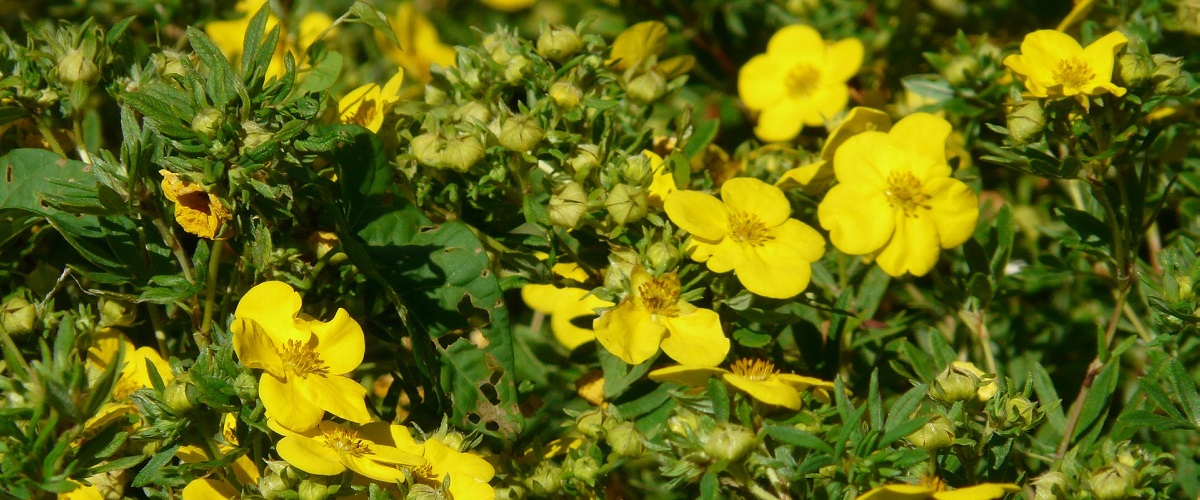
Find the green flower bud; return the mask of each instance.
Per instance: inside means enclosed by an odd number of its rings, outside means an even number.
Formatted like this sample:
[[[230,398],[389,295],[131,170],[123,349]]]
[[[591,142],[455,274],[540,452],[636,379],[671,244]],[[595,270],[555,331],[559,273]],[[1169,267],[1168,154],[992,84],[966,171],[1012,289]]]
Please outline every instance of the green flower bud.
[[[300,500],[324,500],[329,496],[327,486],[323,484],[309,480],[305,480],[300,483],[298,490]]]
[[[600,465],[595,458],[588,455],[584,455],[570,461],[570,470],[573,477],[589,485],[593,485],[598,477],[600,472]]]
[[[523,116],[515,116],[505,121],[501,128],[499,141],[502,146],[515,152],[527,152],[537,146],[544,136],[543,130],[533,119]]]
[[[462,122],[476,122],[484,124],[492,120],[492,114],[490,109],[485,105],[477,101],[471,101],[457,108],[454,113],[455,119]]]
[[[943,70],[943,75],[952,86],[960,86],[973,80],[978,73],[979,69],[979,62],[975,57],[968,55],[962,55],[952,59]]]
[[[649,158],[644,155],[635,155],[627,158],[622,169],[622,178],[628,183],[635,186],[649,186],[651,180],[653,175],[653,169],[651,168]]]
[[[439,490],[429,485],[417,483],[412,486],[405,497],[405,500],[443,500],[444,497]]]
[[[571,57],[582,47],[582,42],[578,35],[572,29],[558,26],[551,26],[543,30],[537,41],[536,47],[539,55],[557,62],[561,62]]]
[[[466,437],[460,432],[454,430],[446,429],[435,434],[436,439],[450,449],[461,452],[465,446],[466,442]]]
[[[242,122],[242,128],[245,133],[242,152],[243,154],[247,151],[254,150],[271,139],[272,134],[256,122],[249,120]]]
[[[1155,84],[1155,92],[1167,95],[1178,96],[1186,94],[1189,86],[1189,80],[1181,65],[1182,57],[1172,57],[1162,54],[1156,54],[1152,56],[1155,67],[1151,79]]]
[[[427,105],[434,106],[439,106],[445,103],[449,98],[448,94],[438,86],[431,84],[425,86],[424,99]]]
[[[1019,144],[1023,144],[1038,140],[1045,125],[1045,119],[1043,107],[1036,101],[1024,101],[1015,105],[1007,117],[1007,127],[1011,138]]]
[[[495,487],[496,500],[515,500],[528,498],[531,496],[529,490],[524,485],[518,484],[508,484]]]
[[[563,485],[562,469],[555,463],[548,461],[540,462],[532,476],[527,479],[527,483],[532,493],[538,497],[550,497],[560,492]]]
[[[504,78],[507,83],[512,84],[520,83],[533,69],[533,64],[529,59],[523,56],[518,56],[511,59],[506,66],[504,72]]]
[[[587,212],[587,196],[582,187],[577,182],[569,181],[556,188],[556,193],[550,198],[548,208],[550,223],[568,230],[575,228],[580,220]]]
[[[578,106],[583,97],[583,93],[581,89],[573,83],[564,81],[560,81],[552,84],[549,90],[550,97],[557,107],[566,110],[571,110]]]
[[[176,379],[164,388],[163,399],[166,404],[178,415],[182,415],[193,409],[195,405],[188,396],[187,391],[187,385],[186,381]]]
[[[1088,479],[1088,486],[1097,500],[1116,500],[1129,498],[1131,490],[1137,483],[1137,471],[1128,465],[1120,463],[1115,463],[1101,467],[1094,471]]]
[[[286,481],[279,474],[270,474],[260,477],[258,484],[259,491],[262,496],[268,500],[274,500],[280,498],[282,494],[290,489]]]
[[[247,371],[239,374],[235,379],[233,384],[237,395],[244,402],[254,402],[258,397],[258,377]]]
[[[1200,0],[1183,0],[1177,3],[1176,17],[1182,29],[1189,34],[1196,35],[1200,34]]]
[[[224,113],[217,109],[210,107],[206,107],[199,112],[192,121],[191,125],[191,129],[196,132],[208,137],[213,137],[215,133],[224,121],[225,117]]]
[[[1193,281],[1190,276],[1180,274],[1175,276],[1175,279],[1178,290],[1178,296],[1180,301],[1189,301],[1194,298]]]
[[[645,189],[625,184],[619,184],[614,187],[605,200],[605,206],[613,220],[622,225],[637,221],[644,217],[648,212],[648,196]]]
[[[758,445],[758,439],[754,432],[742,426],[729,423],[719,423],[707,437],[704,443],[704,452],[709,456],[718,460],[736,461],[742,458]]]
[[[658,241],[652,244],[646,249],[646,256],[653,267],[657,269],[671,269],[675,267],[679,261],[680,255],[677,246]]]
[[[642,455],[646,449],[641,432],[638,430],[633,422],[621,422],[610,429],[606,435],[606,440],[616,454],[626,457],[637,457]]]
[[[604,414],[599,409],[592,409],[579,414],[576,418],[576,430],[584,436],[594,439],[598,439],[604,430],[603,426],[605,418]]]
[[[59,61],[57,68],[59,79],[66,84],[73,84],[77,82],[88,84],[94,83],[99,76],[99,69],[95,63],[80,49],[72,49]]]
[[[126,481],[125,474],[126,469],[96,474],[87,478],[88,482],[100,493],[100,497],[104,500],[119,500],[124,498],[124,492]]]
[[[648,104],[660,98],[665,92],[667,83],[664,77],[655,71],[649,71],[638,76],[627,84],[626,91],[631,100],[640,104]]]
[[[115,326],[130,326],[136,319],[136,305],[121,301],[101,299],[99,304],[100,314],[100,327]]]
[[[919,429],[905,438],[915,446],[931,451],[949,446],[955,440],[955,431],[953,422],[943,415],[937,414],[932,419]]]
[[[1009,428],[1030,429],[1039,422],[1043,416],[1043,412],[1038,408],[1037,404],[1024,397],[1016,396],[1004,403],[1004,413],[1001,421],[1001,425]]]
[[[441,154],[442,163],[453,169],[464,172],[468,170],[482,159],[484,155],[484,147],[480,140],[474,136],[470,135],[464,135],[448,142]]]
[[[14,336],[22,335],[31,332],[35,325],[37,317],[35,306],[30,303],[23,297],[17,296],[4,302],[0,307],[0,327],[8,334]]]
[[[1053,471],[1042,474],[1032,481],[1034,489],[1034,500],[1064,500],[1068,498],[1068,478],[1066,474],[1057,471]]]
[[[439,135],[432,133],[425,133],[417,136],[412,139],[410,145],[413,154],[419,163],[428,166],[439,168],[443,167],[442,154],[442,145]]]
[[[1154,61],[1146,54],[1139,51],[1134,53],[1125,52],[1117,59],[1117,76],[1121,84],[1130,87],[1137,87],[1142,85],[1153,75],[1155,68]]]
[[[575,173],[575,179],[581,183],[593,169],[600,164],[599,147],[593,144],[581,144],[576,147],[575,152],[568,161],[568,164]]]
[[[979,390],[985,383],[975,371],[967,368],[965,363],[954,362],[941,373],[929,387],[929,396],[934,400],[949,404],[974,398]]]

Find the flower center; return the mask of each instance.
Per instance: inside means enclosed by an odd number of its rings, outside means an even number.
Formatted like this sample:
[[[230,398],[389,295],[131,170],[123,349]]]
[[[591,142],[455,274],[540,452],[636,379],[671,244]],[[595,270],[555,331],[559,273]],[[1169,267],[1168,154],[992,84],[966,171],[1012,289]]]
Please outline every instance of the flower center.
[[[923,486],[935,492],[941,492],[946,490],[946,484],[940,477],[934,476],[929,476],[921,479],[918,485]]]
[[[132,376],[120,376],[112,391],[113,397],[113,401],[120,401],[122,402],[128,399],[133,392],[141,388],[141,386]]]
[[[670,317],[677,317],[679,313],[678,305],[681,289],[678,277],[675,273],[671,272],[642,284],[637,288],[641,296],[642,304],[651,314],[658,314]]]
[[[335,427],[324,432],[323,437],[326,446],[342,455],[349,455],[355,457],[361,457],[372,452],[369,444],[363,440],[352,430],[341,427]]]
[[[795,97],[800,97],[807,96],[813,93],[816,89],[820,80],[821,74],[819,70],[810,64],[806,63],[798,63],[791,68],[785,75],[784,80],[785,87],[790,96]]]
[[[892,208],[901,208],[907,217],[916,217],[918,208],[931,209],[927,203],[932,197],[923,192],[921,182],[910,172],[904,172],[892,172],[887,178],[888,186],[885,193]]]
[[[1089,64],[1081,59],[1077,56],[1073,56],[1069,58],[1060,60],[1057,67],[1053,73],[1054,79],[1065,87],[1072,88],[1081,88],[1096,76]]]
[[[308,346],[292,338],[284,345],[282,349],[277,351],[284,365],[286,370],[306,379],[307,375],[317,375],[324,376],[328,374],[328,368],[320,357],[318,353]]]
[[[419,466],[409,466],[408,469],[415,483],[436,487],[440,486],[440,480],[436,476],[430,463],[426,463]]]
[[[757,215],[749,213],[740,212],[736,212],[731,214],[729,225],[730,225],[730,236],[735,242],[748,244],[752,246],[760,246],[770,240],[774,239],[769,230]]]
[[[735,362],[731,368],[732,373],[742,376],[754,381],[763,381],[767,380],[778,373],[775,369],[774,365],[769,360],[742,358]]]
[[[347,123],[354,124],[366,127],[375,115],[376,109],[376,101],[372,99],[364,101],[358,108],[353,116],[348,117]]]

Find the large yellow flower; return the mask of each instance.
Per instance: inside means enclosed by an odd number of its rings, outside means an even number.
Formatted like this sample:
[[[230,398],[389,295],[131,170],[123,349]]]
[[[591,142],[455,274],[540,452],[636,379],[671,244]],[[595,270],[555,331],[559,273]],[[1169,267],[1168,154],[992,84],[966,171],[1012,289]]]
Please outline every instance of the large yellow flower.
[[[734,178],[721,186],[721,201],[708,194],[695,191],[677,191],[669,195],[664,205],[665,211],[674,223],[691,234],[687,250],[692,259],[704,263],[715,273],[735,272],[740,282],[752,293],[770,298],[790,298],[807,288],[811,275],[811,264],[824,255],[824,239],[810,226],[790,217],[792,206],[779,188],[753,178]]]
[[[318,426],[305,432],[286,435],[275,445],[279,456],[293,466],[312,474],[325,475],[339,474],[348,469],[365,477],[389,483],[404,481],[406,475],[398,466],[419,467],[426,465],[426,460],[419,455],[396,447],[385,442],[377,442],[370,437],[378,433],[373,427],[387,427],[387,423],[375,422],[358,429],[323,420]]]
[[[400,48],[382,34],[376,33],[377,41],[385,55],[391,59],[422,84],[431,80],[431,65],[436,64],[442,67],[449,67],[455,64],[456,52],[454,48],[442,43],[437,30],[427,17],[411,2],[404,2],[399,5],[397,12],[391,21],[392,28],[400,43]]]
[[[802,25],[793,25],[784,28],[773,35],[768,44],[766,53],[754,56],[739,70],[738,81],[739,95],[749,109],[760,112],[755,132],[760,139],[771,142],[786,141],[797,136],[804,126],[817,126],[841,112],[849,102],[849,89],[846,82],[857,73],[862,63],[864,48],[859,40],[851,38],[832,43],[824,41],[815,29]]]
[[[289,285],[274,280],[257,285],[245,294],[238,305],[232,327],[234,348],[241,362],[247,367],[264,370],[259,383],[259,394],[270,420],[290,430],[301,432],[317,427],[326,411],[350,421],[360,423],[370,422],[371,418],[364,401],[366,388],[344,375],[354,370],[362,361],[366,349],[362,328],[340,307],[333,319],[327,323],[300,316],[301,298]]]
[[[835,153],[834,172],[839,184],[830,189],[818,208],[820,224],[830,231],[830,240],[839,249],[848,254],[863,255],[873,254],[882,269],[893,277],[909,273],[920,276],[930,272],[937,260],[941,249],[961,245],[972,236],[979,214],[976,196],[967,185],[951,177],[951,169],[946,160],[945,144],[952,128],[946,120],[926,113],[914,113],[896,123],[889,132],[868,131],[850,138]]]
[[[611,307],[612,303],[592,295],[590,290],[577,287],[548,284],[530,284],[522,287],[521,292],[522,299],[532,309],[550,316],[552,334],[567,350],[572,350],[596,338],[591,328],[576,326],[575,321],[590,316],[595,316],[597,309]],[[578,264],[559,262],[553,266],[552,273],[573,282],[583,283],[590,277]],[[548,255],[539,253],[538,258],[545,259]]]
[[[1115,56],[1129,40],[1120,32],[1110,33],[1084,48],[1072,37],[1056,30],[1039,30],[1027,35],[1022,42],[1020,54],[1007,56],[1003,62],[1022,80],[1030,94],[1036,97],[1075,97],[1086,104],[1086,97],[1110,93],[1120,97],[1126,90],[1112,83]]]
[[[159,171],[163,176],[161,187],[166,198],[175,204],[175,219],[185,231],[207,239],[213,239],[219,236],[224,223],[232,219],[232,213],[215,194],[205,191],[203,187],[182,179],[176,174],[164,169]]]
[[[450,497],[456,500],[490,500],[495,498],[496,492],[489,483],[495,475],[495,468],[481,457],[472,453],[459,451],[447,445],[435,437],[431,436],[421,443],[417,443],[405,426],[389,425],[390,436],[399,450],[423,457],[427,462],[424,466],[411,467],[410,471],[416,483],[438,489],[448,480]]]
[[[857,497],[857,500],[994,500],[1002,498],[1009,493],[1019,492],[1020,488],[1016,484],[1006,483],[986,483],[954,490],[946,490],[945,484],[938,477],[927,481],[933,484],[904,484],[886,485],[875,488]]]
[[[681,364],[697,366],[714,366],[724,360],[731,344],[722,329],[719,316],[713,310],[698,308],[680,299],[681,287],[678,277],[673,271],[655,279],[642,266],[634,266],[630,278],[631,292],[613,309],[605,312],[593,322],[596,338],[607,350],[629,364],[639,364],[650,358],[661,348],[670,357]]]
[[[733,364],[730,369],[680,366],[667,367],[650,372],[649,376],[652,380],[674,382],[692,386],[703,387],[710,376],[720,376],[725,382],[742,391],[761,402],[798,411],[801,405],[800,391],[814,389],[820,399],[828,400],[828,391],[834,388],[834,383],[819,379],[795,374],[778,372],[770,361],[754,360],[742,358]]]
[[[399,100],[399,92],[403,78],[403,69],[401,69],[381,87],[373,82],[359,87],[350,92],[338,102],[338,115],[340,123],[356,124],[378,133],[386,115],[390,110],[393,104]]]

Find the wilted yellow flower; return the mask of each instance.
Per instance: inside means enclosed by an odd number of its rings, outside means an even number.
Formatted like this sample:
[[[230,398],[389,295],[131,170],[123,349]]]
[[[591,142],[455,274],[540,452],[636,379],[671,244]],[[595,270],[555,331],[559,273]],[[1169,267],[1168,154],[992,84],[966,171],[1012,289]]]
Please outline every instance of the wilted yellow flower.
[[[792,25],[782,29],[770,38],[766,53],[754,56],[738,72],[738,94],[749,109],[760,112],[755,132],[760,139],[771,142],[786,141],[796,137],[804,126],[820,126],[841,112],[849,102],[849,87],[845,83],[857,73],[862,63],[864,48],[859,40],[851,38],[832,43],[826,42],[815,29],[802,25]]]
[[[711,376],[719,376],[726,382],[761,402],[794,410],[799,409],[801,404],[800,391],[814,389],[819,398],[828,401],[828,391],[834,388],[834,383],[815,378],[788,373],[781,373],[776,370],[774,364],[765,360],[743,358],[732,364],[731,369],[675,366],[658,369],[648,373],[651,379],[659,382],[666,381],[699,387],[703,387]]]
[[[223,224],[232,219],[232,214],[217,196],[204,190],[201,186],[181,179],[178,175],[164,169],[159,171],[163,176],[161,187],[166,198],[175,204],[175,218],[182,228],[189,233],[208,239],[215,239],[219,234]]]
[[[422,12],[411,2],[402,2],[391,21],[392,27],[400,43],[400,48],[382,34],[377,33],[376,38],[384,54],[395,62],[420,83],[428,83],[431,78],[431,65],[436,64],[442,67],[452,67],[455,63],[456,53],[454,48],[442,43],[436,28]]]
[[[533,6],[538,0],[481,0],[481,2],[490,8],[504,12],[516,12]]]
[[[734,271],[742,285],[752,293],[770,298],[791,298],[807,288],[811,275],[811,265],[824,254],[824,238],[810,226],[790,217],[792,206],[779,188],[753,178],[734,178],[721,185],[721,201],[710,195],[696,191],[677,191],[669,195],[663,207],[673,223],[692,234],[686,250],[693,260],[706,263],[709,270],[718,273]]]
[[[1110,33],[1084,48],[1072,37],[1056,30],[1039,30],[1026,35],[1021,45],[1021,54],[1007,56],[1003,62],[1020,78],[1031,95],[1044,98],[1075,97],[1086,106],[1088,96],[1094,96],[1110,93],[1116,96],[1123,96],[1126,90],[1112,82],[1115,57],[1129,40],[1120,32]]]
[[[359,428],[342,425],[329,421],[322,421],[316,427],[300,433],[286,435],[275,445],[279,456],[293,466],[311,474],[326,475],[337,475],[348,469],[363,476],[388,483],[403,481],[405,476],[398,466],[421,467],[426,465],[426,460],[419,455],[383,442],[377,442],[371,439],[372,435],[380,433],[378,427],[386,428],[388,424],[379,421]]]
[[[235,319],[231,327],[235,351],[244,366],[265,371],[259,381],[259,396],[266,410],[268,420],[298,433],[317,427],[326,411],[350,421],[360,423],[370,422],[371,418],[364,401],[366,388],[344,375],[354,370],[362,361],[365,351],[365,338],[361,328],[341,307],[330,322],[323,322],[300,315],[301,298],[287,283],[271,280],[255,286],[243,296],[235,311]]]
[[[839,146],[852,136],[867,131],[878,131],[887,132],[891,126],[891,118],[887,113],[872,108],[862,107],[853,107],[847,115],[832,131],[822,147],[819,160],[811,164],[792,169],[784,173],[775,185],[785,189],[796,186],[807,186],[828,176],[831,172],[834,154]]]
[[[858,500],[994,500],[1002,498],[1009,493],[1019,492],[1020,488],[1016,485],[1011,483],[986,483],[954,490],[947,490],[945,484],[938,478],[926,481],[932,484],[902,484],[886,485],[875,488],[857,497]]]
[[[640,364],[658,352],[660,346],[667,355],[681,364],[696,366],[713,366],[723,361],[731,344],[722,329],[719,316],[713,310],[698,308],[680,298],[681,286],[677,276],[673,271],[655,279],[642,266],[635,266],[631,273],[630,293],[613,309],[604,312],[594,323],[595,337],[608,351],[629,364]]]
[[[848,139],[835,153],[834,171],[839,183],[830,190],[817,209],[821,225],[829,230],[832,243],[843,252],[854,255],[874,255],[881,268],[893,277],[908,273],[919,276],[929,272],[937,261],[941,249],[959,246],[973,235],[979,212],[976,196],[967,185],[952,177],[946,158],[945,144],[952,128],[946,120],[926,113],[916,113],[901,120],[887,133],[876,131],[864,132]]]
[[[521,295],[526,304],[534,310],[549,315],[551,322],[551,330],[556,339],[565,347],[570,350],[594,339],[596,334],[590,329],[576,326],[574,321],[580,318],[597,315],[596,310],[600,308],[611,307],[612,303],[592,295],[590,290],[576,287],[561,287],[550,284],[532,284],[522,287]],[[587,273],[575,263],[560,263],[553,267],[552,271],[559,276],[582,283],[588,279]]]
[[[390,110],[393,104],[399,100],[398,94],[403,78],[403,69],[401,69],[381,87],[373,83],[361,86],[350,92],[338,101],[338,116],[341,123],[360,125],[374,132],[378,132],[386,115]]]

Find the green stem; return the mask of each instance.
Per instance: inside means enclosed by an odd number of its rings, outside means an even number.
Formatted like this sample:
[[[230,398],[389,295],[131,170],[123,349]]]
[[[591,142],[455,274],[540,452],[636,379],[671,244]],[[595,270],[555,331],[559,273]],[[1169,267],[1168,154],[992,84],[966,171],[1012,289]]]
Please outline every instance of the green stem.
[[[73,129],[75,137],[76,147],[76,151],[82,161],[89,165],[93,164],[91,156],[87,151],[83,140],[82,121],[77,118],[73,121]]]
[[[223,242],[214,240],[209,262],[208,273],[206,281],[206,292],[202,324],[196,340],[199,347],[203,347],[209,343],[212,324],[213,310],[215,306],[215,295],[221,255],[224,246]]]
[[[150,216],[149,218],[152,224],[159,232],[179,263],[185,279],[189,282],[194,283],[193,271],[189,259],[183,250],[182,246],[169,227],[160,216],[161,211]]]
[[[30,367],[24,359],[20,351],[11,338],[7,331],[0,330],[0,345],[7,354],[4,358],[10,362],[16,361],[17,365],[13,367],[18,380],[27,380]]]

